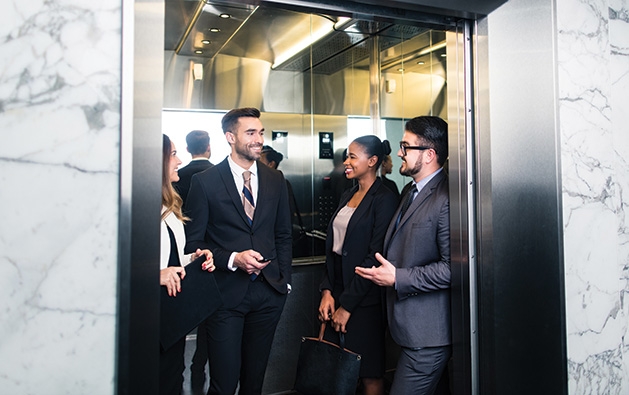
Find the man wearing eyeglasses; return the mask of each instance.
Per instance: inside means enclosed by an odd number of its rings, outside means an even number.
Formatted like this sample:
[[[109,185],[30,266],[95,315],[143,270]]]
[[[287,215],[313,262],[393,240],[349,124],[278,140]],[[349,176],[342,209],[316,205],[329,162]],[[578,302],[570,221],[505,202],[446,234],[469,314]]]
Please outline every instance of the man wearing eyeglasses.
[[[397,155],[402,159],[400,174],[412,177],[412,182],[401,199],[400,205],[387,230],[382,254],[375,253],[380,266],[369,268],[356,267],[356,273],[378,285],[386,287],[387,311],[390,330],[393,340],[402,347],[391,390],[391,395],[418,394],[433,394],[451,355],[450,283],[451,279],[450,260],[449,198],[447,174],[443,167],[448,156],[447,125],[441,118],[432,116],[420,116],[407,121]]]

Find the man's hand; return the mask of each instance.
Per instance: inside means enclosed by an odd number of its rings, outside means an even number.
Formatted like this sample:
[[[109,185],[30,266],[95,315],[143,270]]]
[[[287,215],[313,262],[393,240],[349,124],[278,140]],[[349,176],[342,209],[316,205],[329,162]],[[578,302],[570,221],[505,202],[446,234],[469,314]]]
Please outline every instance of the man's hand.
[[[249,274],[255,273],[256,275],[260,274],[261,270],[271,262],[269,260],[260,262],[263,257],[260,253],[254,250],[247,250],[237,253],[234,257],[234,266],[241,269]]]
[[[372,266],[371,268],[355,267],[355,273],[366,279],[371,281],[377,285],[382,286],[394,286],[396,278],[396,268],[378,252],[375,256],[377,260],[382,264],[378,267]]]

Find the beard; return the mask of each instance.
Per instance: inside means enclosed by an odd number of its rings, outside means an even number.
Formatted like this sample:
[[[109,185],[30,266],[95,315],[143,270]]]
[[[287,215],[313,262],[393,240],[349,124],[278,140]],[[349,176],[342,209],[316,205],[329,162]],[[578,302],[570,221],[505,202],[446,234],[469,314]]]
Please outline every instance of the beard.
[[[414,166],[412,167],[409,166],[409,163],[404,160],[401,166],[399,171],[401,175],[406,176],[412,177],[420,172],[422,168],[422,164],[420,160],[417,160]]]
[[[258,153],[254,153],[251,148],[254,147],[259,146],[261,149],[262,145],[263,144],[252,144],[248,145],[236,145],[235,148],[236,153],[241,157],[249,161],[255,161],[259,159],[261,155]]]

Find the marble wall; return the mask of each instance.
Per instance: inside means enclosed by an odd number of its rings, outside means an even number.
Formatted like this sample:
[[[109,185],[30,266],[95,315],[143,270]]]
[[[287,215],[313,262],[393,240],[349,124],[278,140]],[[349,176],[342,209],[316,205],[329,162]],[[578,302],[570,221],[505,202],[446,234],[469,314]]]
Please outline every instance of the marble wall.
[[[569,389],[570,394],[625,394],[629,393],[629,303],[625,303],[629,290],[629,231],[626,224],[629,184],[629,43],[629,2],[625,0],[557,0],[557,64],[559,121],[561,146],[564,241]]]
[[[89,3],[75,0],[52,0],[41,2],[7,0],[0,3],[0,132],[0,152],[0,340],[0,392],[6,394],[110,394],[114,392],[118,208],[119,177],[121,8],[120,0],[107,0]]]

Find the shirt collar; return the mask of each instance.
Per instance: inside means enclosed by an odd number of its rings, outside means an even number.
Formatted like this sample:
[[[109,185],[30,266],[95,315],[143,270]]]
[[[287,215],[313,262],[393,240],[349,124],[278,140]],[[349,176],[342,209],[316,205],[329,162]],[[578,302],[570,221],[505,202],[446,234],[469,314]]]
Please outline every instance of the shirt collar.
[[[232,160],[231,155],[228,155],[227,157],[230,168],[233,172],[240,176],[241,176],[243,172],[249,170],[252,174],[252,175],[257,177],[257,161],[254,161],[253,165],[248,169],[243,168],[237,164]]]
[[[422,190],[424,186],[438,174],[443,170],[443,166],[437,170],[418,182],[413,184],[416,188],[417,188],[418,192]]]

